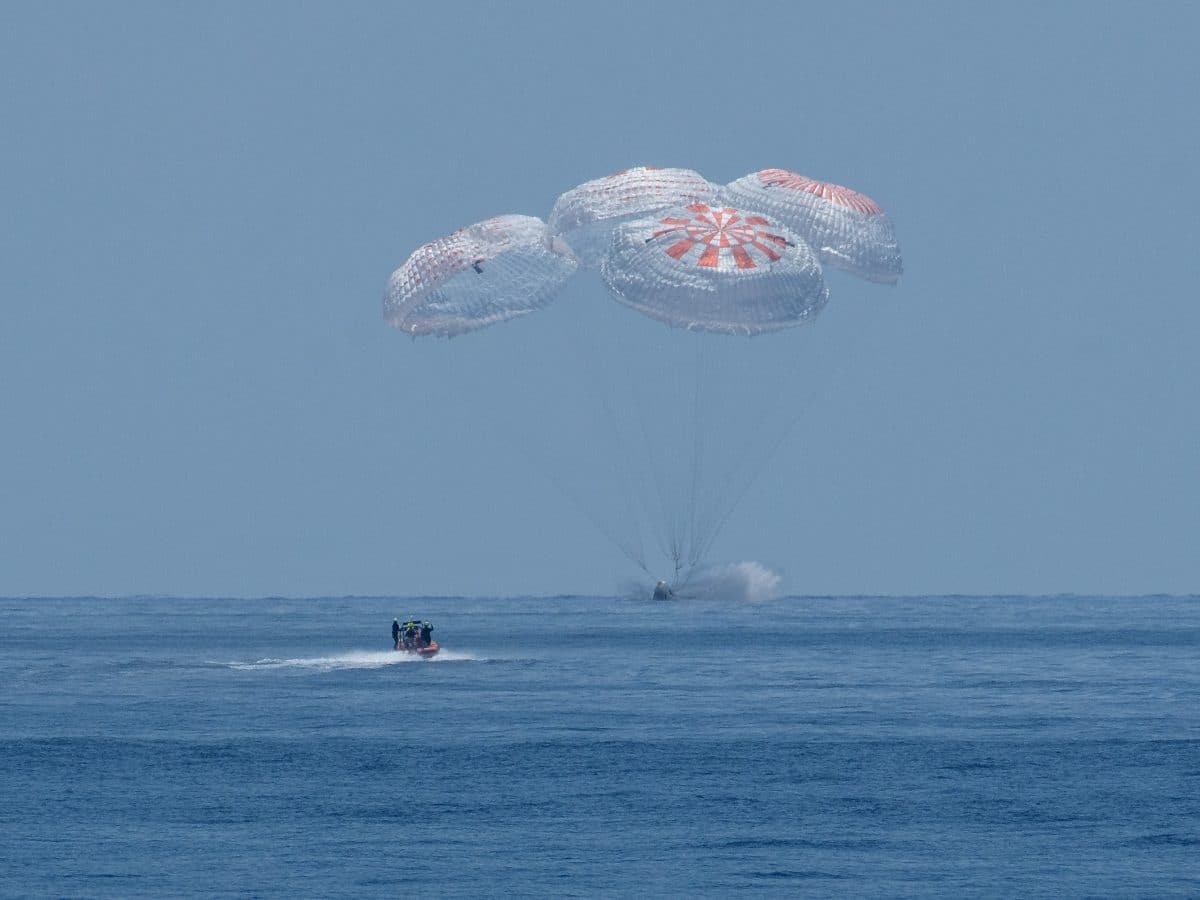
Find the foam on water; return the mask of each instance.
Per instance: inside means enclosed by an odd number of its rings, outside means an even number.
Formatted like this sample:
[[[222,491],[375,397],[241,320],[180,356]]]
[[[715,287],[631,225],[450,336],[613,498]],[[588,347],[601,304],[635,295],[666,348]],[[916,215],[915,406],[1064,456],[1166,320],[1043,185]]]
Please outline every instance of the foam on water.
[[[229,668],[244,671],[287,669],[307,670],[323,672],[348,669],[372,669],[407,663],[473,661],[477,658],[468,653],[441,650],[434,658],[426,659],[415,654],[392,651],[350,651],[335,655],[315,657],[278,659],[274,658],[265,658],[250,662],[227,662]]]

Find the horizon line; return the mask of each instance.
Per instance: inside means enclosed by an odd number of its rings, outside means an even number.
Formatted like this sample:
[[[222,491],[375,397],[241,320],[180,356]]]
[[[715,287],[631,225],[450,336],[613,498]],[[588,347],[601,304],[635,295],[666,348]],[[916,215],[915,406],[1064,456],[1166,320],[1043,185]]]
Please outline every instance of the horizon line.
[[[249,595],[213,595],[138,593],[134,594],[27,594],[0,595],[0,602],[20,600],[37,601],[82,600],[112,601],[127,600],[228,601],[282,601],[305,602],[336,600],[572,600],[600,600],[623,599],[623,595],[592,593],[528,594],[342,594],[297,595],[277,594]],[[1081,592],[1027,593],[951,593],[911,593],[891,594],[869,593],[788,593],[759,603],[777,602],[783,600],[921,600],[1086,599],[1200,599],[1200,592],[1162,592],[1105,594]]]

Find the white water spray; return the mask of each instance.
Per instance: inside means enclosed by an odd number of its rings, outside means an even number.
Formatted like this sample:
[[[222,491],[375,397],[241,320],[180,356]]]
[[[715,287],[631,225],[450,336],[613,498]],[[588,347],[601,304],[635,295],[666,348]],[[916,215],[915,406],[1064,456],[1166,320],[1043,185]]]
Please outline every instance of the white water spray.
[[[724,564],[699,570],[685,583],[674,588],[678,599],[750,603],[766,602],[778,598],[783,576],[763,564],[755,561],[744,561],[736,563]]]

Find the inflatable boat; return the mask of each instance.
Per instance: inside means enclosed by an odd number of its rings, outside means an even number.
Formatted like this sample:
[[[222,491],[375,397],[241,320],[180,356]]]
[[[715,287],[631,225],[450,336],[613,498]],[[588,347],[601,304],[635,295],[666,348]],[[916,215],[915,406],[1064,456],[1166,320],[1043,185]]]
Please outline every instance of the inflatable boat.
[[[395,647],[396,651],[420,656],[427,659],[435,656],[439,652],[440,647],[437,641],[433,640],[427,646],[419,647],[406,647],[402,645]]]

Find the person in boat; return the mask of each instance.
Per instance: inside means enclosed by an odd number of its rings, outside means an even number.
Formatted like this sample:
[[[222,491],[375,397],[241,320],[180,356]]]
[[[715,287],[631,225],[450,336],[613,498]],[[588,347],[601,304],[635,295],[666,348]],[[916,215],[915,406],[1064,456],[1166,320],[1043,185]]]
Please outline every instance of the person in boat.
[[[418,623],[411,620],[406,623],[404,632],[405,640],[405,646],[410,649],[415,648],[416,644]]]
[[[429,647],[431,643],[431,633],[434,627],[427,621],[423,621],[420,628],[419,637],[421,647]]]
[[[400,626],[398,618],[393,618],[392,629],[391,628],[394,649],[399,649],[400,645]]]
[[[653,595],[653,600],[667,600],[674,599],[674,593],[670,586],[665,581],[659,580],[655,587]]]

